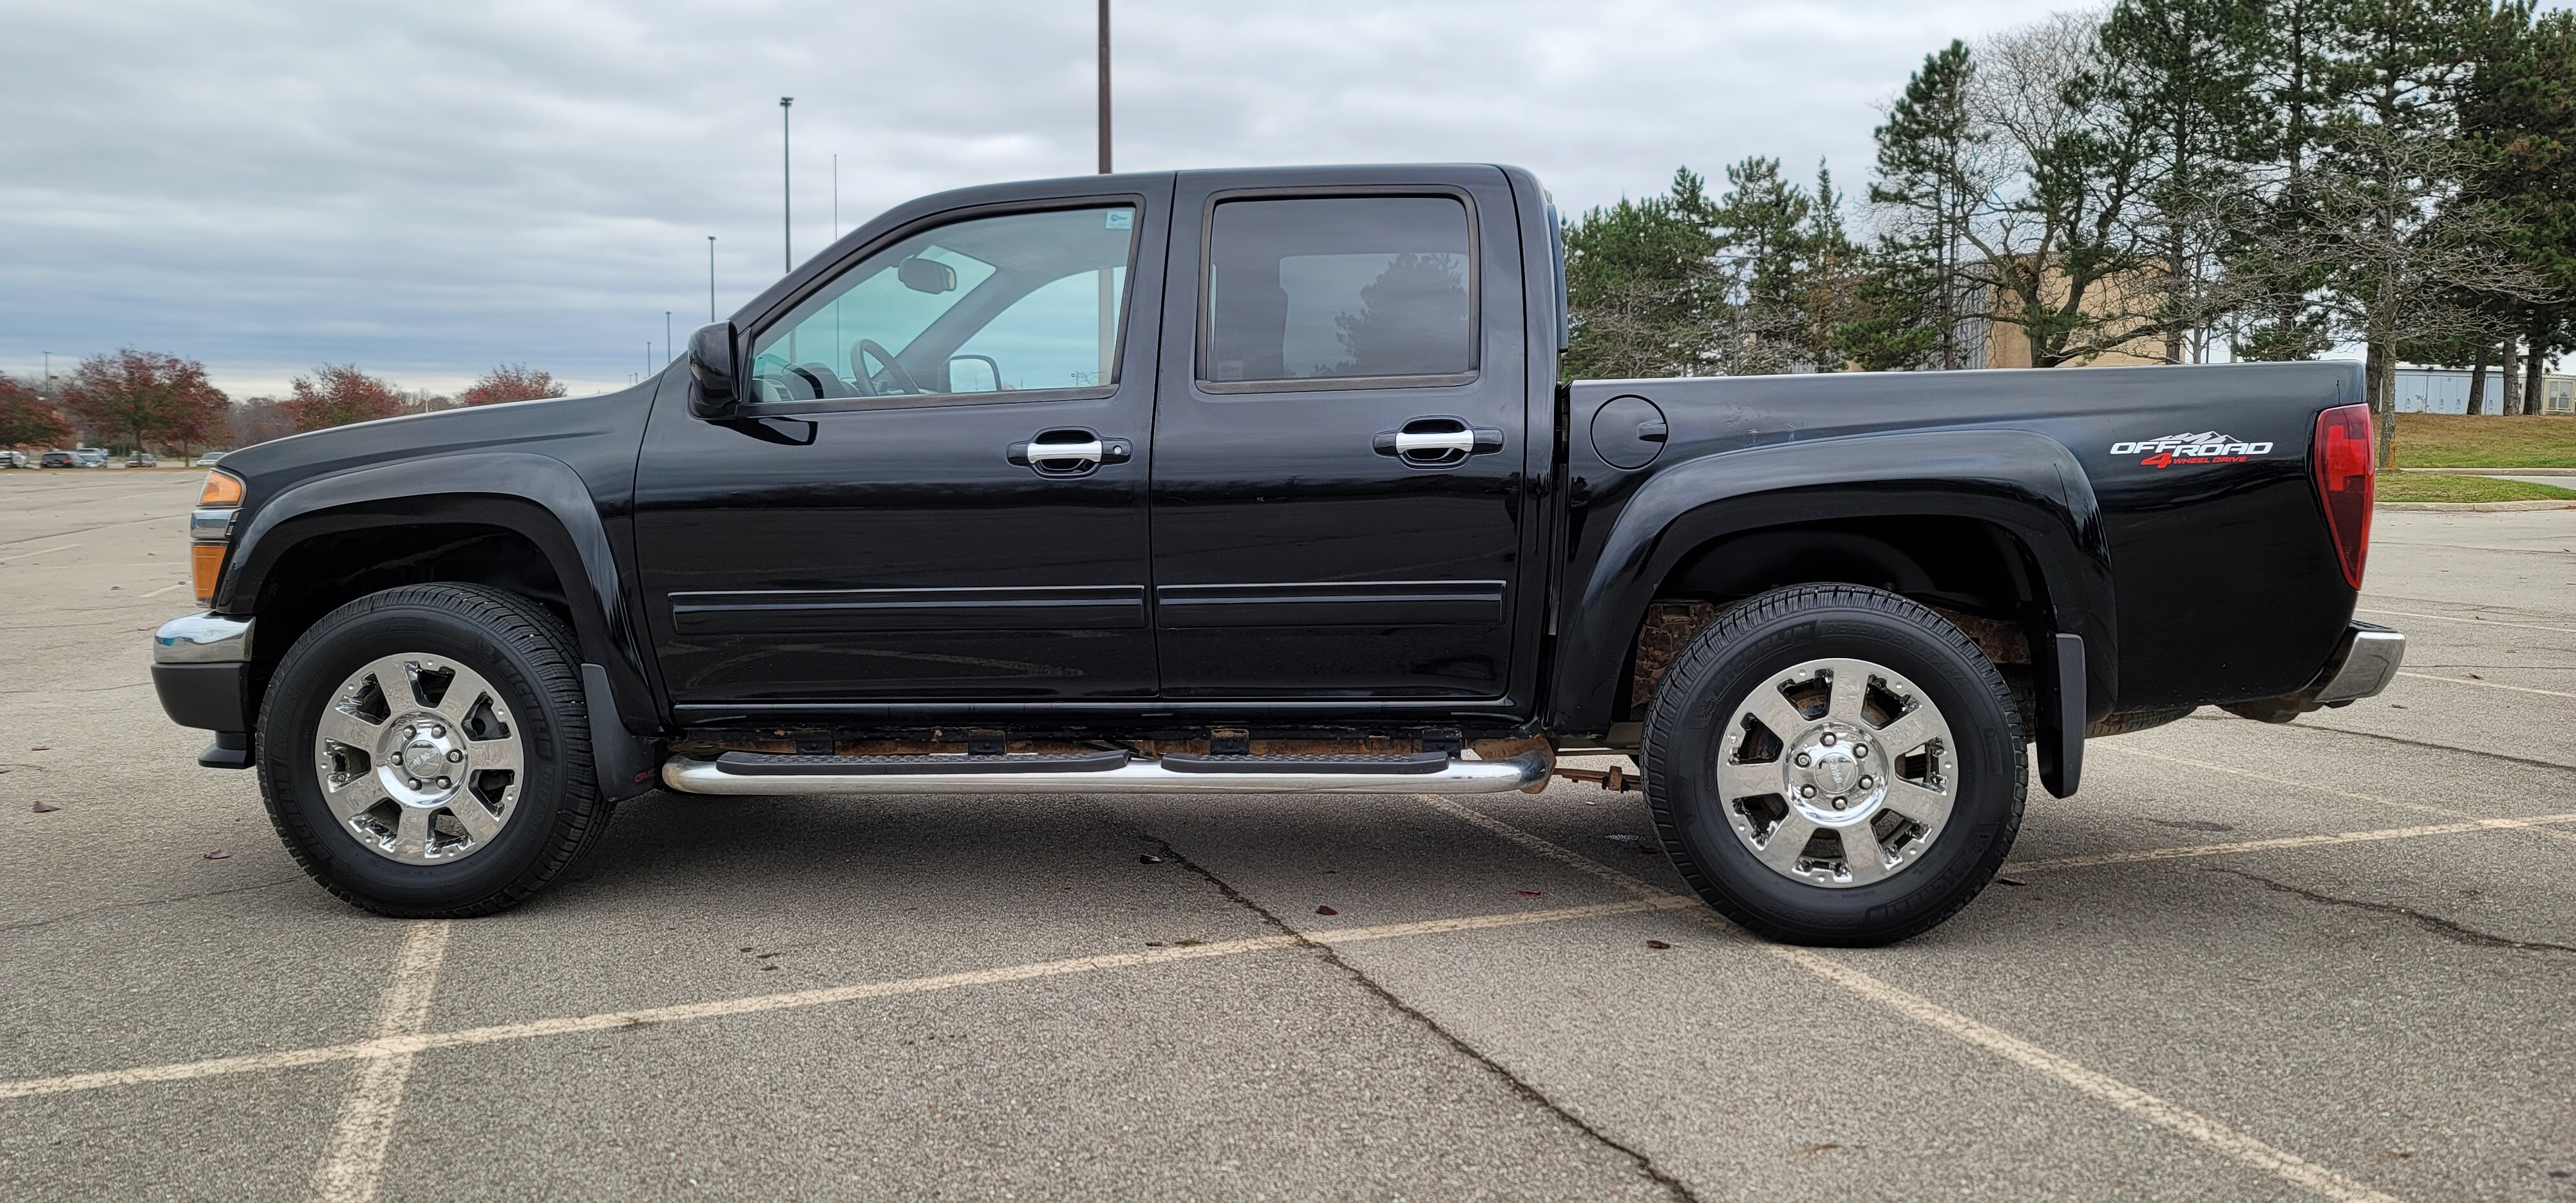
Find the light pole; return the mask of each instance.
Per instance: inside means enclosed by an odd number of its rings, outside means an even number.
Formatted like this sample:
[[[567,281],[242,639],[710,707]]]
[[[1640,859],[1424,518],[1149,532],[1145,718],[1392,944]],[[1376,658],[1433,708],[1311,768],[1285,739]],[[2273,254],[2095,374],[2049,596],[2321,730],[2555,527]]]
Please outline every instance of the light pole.
[[[664,344],[666,355],[676,359],[676,349],[675,344],[672,340],[672,311],[666,311],[666,333]]]
[[[716,294],[715,251],[716,235],[707,236],[709,259],[709,323],[716,321]]]
[[[782,97],[779,103],[782,110],[782,231],[783,271],[792,271],[792,211],[790,114],[794,97]]]
[[[1110,0],[1098,0],[1097,32],[1098,36],[1098,172],[1103,175],[1112,173],[1110,7]]]

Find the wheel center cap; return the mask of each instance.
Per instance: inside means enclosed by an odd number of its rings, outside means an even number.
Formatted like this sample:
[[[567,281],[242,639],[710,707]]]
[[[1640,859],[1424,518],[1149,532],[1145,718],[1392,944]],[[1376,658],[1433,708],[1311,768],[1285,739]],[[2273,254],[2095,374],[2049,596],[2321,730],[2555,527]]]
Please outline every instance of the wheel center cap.
[[[404,748],[400,758],[404,767],[413,777],[428,778],[448,775],[450,764],[447,758],[447,750],[435,742],[426,738],[413,741]]]
[[[1850,789],[1860,776],[1860,768],[1849,752],[1839,747],[1822,749],[1817,755],[1815,767],[1819,782],[1838,792]]]

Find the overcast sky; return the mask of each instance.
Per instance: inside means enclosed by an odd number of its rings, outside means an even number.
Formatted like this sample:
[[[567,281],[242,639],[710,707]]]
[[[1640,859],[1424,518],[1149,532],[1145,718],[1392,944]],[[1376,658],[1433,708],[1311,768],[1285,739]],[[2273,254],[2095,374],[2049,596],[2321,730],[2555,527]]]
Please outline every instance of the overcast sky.
[[[832,155],[838,154],[841,230],[907,197],[958,186],[1094,169],[1092,0],[683,4],[665,0],[391,3],[0,0],[0,370],[27,372],[126,344],[198,358],[236,396],[276,391],[315,363],[353,361],[406,387],[452,391],[495,363],[525,361],[589,388],[620,386],[663,351],[664,312],[683,336],[707,315],[707,235],[715,234],[718,311],[728,313],[781,273],[779,96],[794,95],[795,247],[801,259],[832,238]],[[1764,3],[1315,0],[1272,6],[1206,0],[1115,0],[1116,155],[1120,169],[1421,160],[1505,161],[1534,169],[1569,209],[1659,191],[1681,163],[1714,176],[1743,155],[1776,155],[1800,179],[1826,158],[1846,188],[1865,186],[1878,110],[1928,51],[2071,6],[2024,0],[1774,0]]]

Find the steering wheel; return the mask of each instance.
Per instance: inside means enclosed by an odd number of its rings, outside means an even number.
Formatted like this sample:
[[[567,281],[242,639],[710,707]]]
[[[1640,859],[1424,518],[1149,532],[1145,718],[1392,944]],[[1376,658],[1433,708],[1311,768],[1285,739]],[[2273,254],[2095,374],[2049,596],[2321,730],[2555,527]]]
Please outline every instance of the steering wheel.
[[[898,360],[874,339],[862,338],[854,346],[852,352],[852,367],[862,389],[869,395],[882,395],[875,385],[872,374],[866,369],[862,355],[873,355],[881,362],[893,383],[907,393],[918,394],[927,392]]]

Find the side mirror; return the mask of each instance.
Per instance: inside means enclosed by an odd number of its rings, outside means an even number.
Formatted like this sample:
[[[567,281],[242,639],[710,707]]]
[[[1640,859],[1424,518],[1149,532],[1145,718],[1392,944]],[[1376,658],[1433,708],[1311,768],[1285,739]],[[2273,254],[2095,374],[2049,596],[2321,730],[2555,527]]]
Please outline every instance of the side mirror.
[[[730,322],[721,322],[700,327],[692,336],[688,354],[691,379],[690,410],[696,417],[708,420],[730,418],[738,408],[739,397],[734,358],[735,330]]]
[[[947,391],[951,393],[981,393],[1001,391],[998,364],[992,357],[979,354],[953,355],[948,362],[949,379]],[[974,370],[960,371],[961,365],[975,365],[981,368],[980,376]]]
[[[923,293],[938,294],[953,291],[957,286],[957,276],[954,268],[950,265],[919,257],[910,257],[899,262],[897,271],[899,282],[910,290]]]

